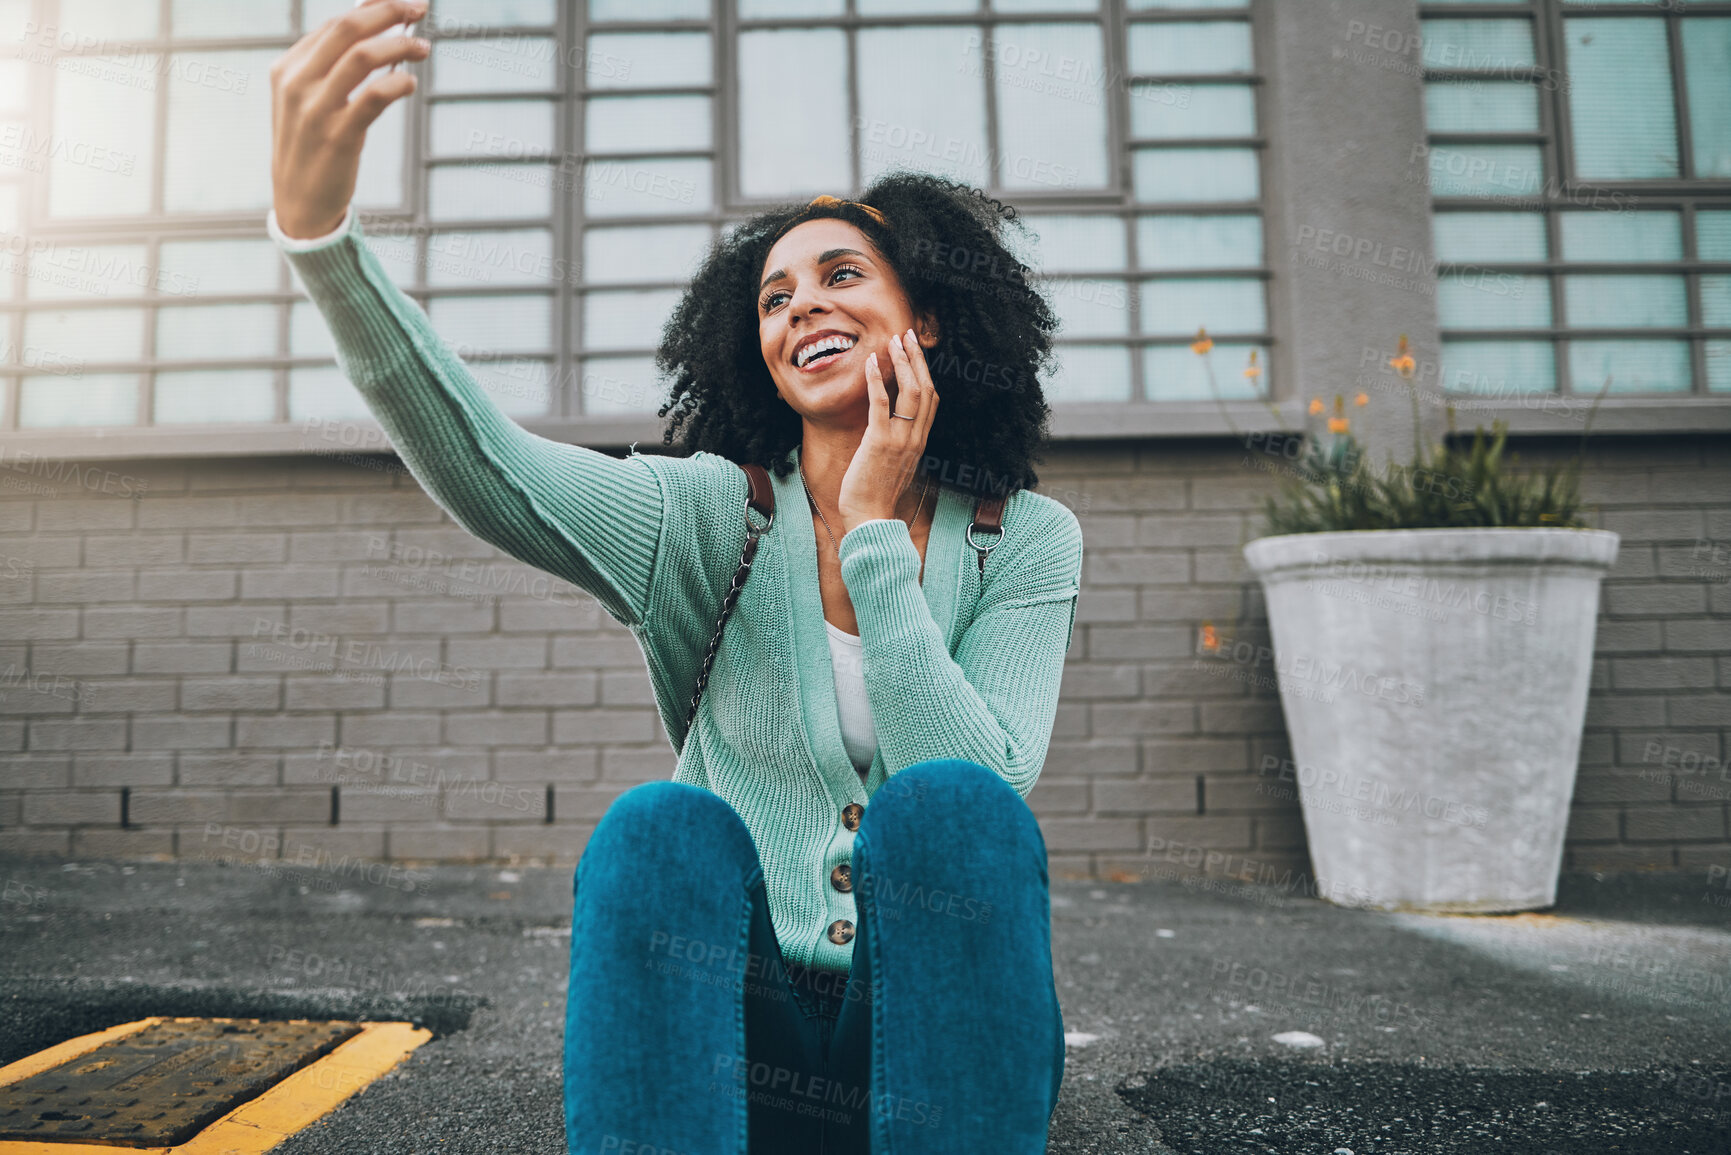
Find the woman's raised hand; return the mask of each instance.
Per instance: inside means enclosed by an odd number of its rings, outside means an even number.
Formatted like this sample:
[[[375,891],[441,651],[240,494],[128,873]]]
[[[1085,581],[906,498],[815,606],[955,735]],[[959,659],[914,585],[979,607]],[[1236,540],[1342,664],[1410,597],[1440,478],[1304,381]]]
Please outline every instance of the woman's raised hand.
[[[891,368],[898,391],[892,400],[875,353],[868,355],[865,372],[869,403],[868,428],[842,480],[837,504],[848,529],[866,520],[897,517],[896,506],[919,470],[939,400],[924,354],[912,328],[889,341]]]
[[[291,238],[311,238],[329,233],[341,223],[355,191],[366,130],[392,102],[415,91],[416,79],[405,70],[372,76],[375,70],[402,60],[423,59],[430,50],[429,42],[416,36],[380,35],[395,26],[419,20],[427,10],[426,0],[366,0],[351,11],[332,17],[295,43],[271,65],[273,205],[279,228]]]

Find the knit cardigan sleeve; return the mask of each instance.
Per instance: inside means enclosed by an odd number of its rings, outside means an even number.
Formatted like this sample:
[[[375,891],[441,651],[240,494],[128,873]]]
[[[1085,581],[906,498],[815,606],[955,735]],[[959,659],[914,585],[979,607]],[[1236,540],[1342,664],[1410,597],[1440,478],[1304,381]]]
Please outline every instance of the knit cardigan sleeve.
[[[1073,513],[1059,502],[1023,493],[1014,522],[1006,511],[1005,534],[1025,535],[1026,544],[994,574],[990,559],[979,608],[951,657],[919,585],[920,558],[903,521],[879,518],[855,525],[840,541],[841,571],[859,622],[864,677],[886,773],[891,776],[921,760],[962,757],[994,770],[1025,798],[1038,778],[1050,742],[1066,653],[1073,633],[1083,555],[1081,529]]]
[[[351,212],[347,228],[329,239],[292,246],[268,217],[269,231],[329,327],[343,372],[359,391],[416,481],[465,530],[524,562],[562,578],[590,593],[612,618],[630,627],[644,621],[664,514],[662,485],[642,457],[620,458],[532,434],[507,417],[435,331],[422,308],[397,287],[363,239],[359,215]]]

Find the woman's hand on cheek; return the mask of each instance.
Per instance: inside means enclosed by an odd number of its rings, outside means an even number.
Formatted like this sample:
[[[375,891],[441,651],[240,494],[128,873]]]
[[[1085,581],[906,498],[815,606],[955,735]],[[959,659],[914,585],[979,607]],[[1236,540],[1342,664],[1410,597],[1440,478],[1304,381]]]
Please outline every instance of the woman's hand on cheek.
[[[891,368],[898,387],[893,410],[888,390],[875,352],[868,356],[865,371],[869,403],[868,429],[842,480],[838,501],[845,532],[867,520],[895,517],[899,499],[917,475],[939,400],[922,350],[911,329],[890,341]]]

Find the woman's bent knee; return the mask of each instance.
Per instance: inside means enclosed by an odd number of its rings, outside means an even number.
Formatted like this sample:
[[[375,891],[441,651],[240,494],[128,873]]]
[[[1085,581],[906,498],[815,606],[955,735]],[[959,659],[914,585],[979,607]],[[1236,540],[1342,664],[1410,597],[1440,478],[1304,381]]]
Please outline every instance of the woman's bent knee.
[[[733,865],[746,873],[759,865],[755,845],[742,819],[723,798],[701,787],[670,781],[642,783],[624,792],[610,805],[590,837],[579,861],[579,871],[599,869],[598,864],[622,856],[640,868],[659,862],[674,866],[700,858],[712,872]]]

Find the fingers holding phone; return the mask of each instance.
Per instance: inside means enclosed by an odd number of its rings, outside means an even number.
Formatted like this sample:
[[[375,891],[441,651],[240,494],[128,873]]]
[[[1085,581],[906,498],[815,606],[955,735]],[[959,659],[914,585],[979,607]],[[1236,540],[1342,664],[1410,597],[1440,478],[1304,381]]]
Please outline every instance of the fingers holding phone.
[[[405,33],[427,13],[426,0],[360,0],[352,10],[332,17],[301,38],[271,65],[273,206],[280,229],[291,238],[322,236],[340,224],[354,193],[366,131],[391,103],[416,91],[415,75],[391,70],[405,60],[423,59],[431,52],[428,40]]]

